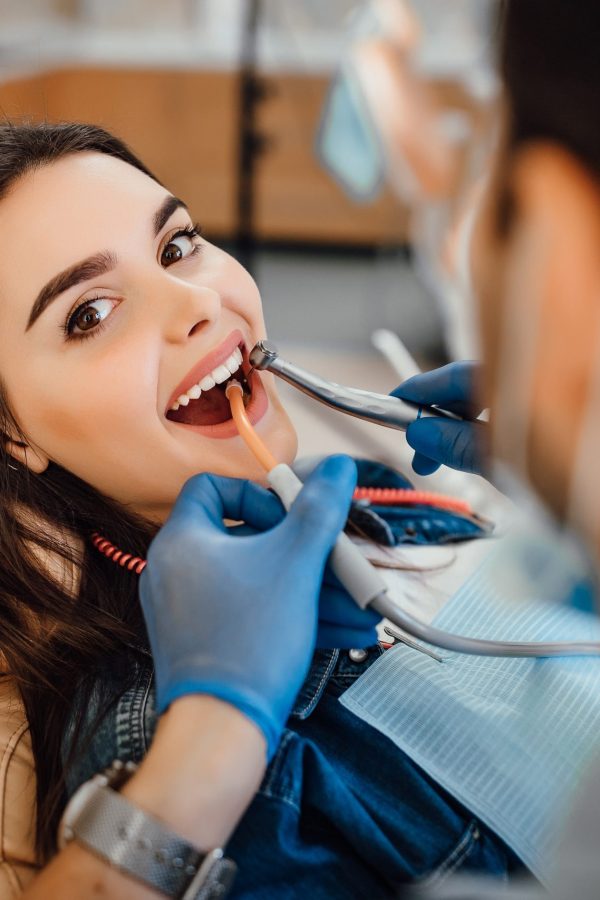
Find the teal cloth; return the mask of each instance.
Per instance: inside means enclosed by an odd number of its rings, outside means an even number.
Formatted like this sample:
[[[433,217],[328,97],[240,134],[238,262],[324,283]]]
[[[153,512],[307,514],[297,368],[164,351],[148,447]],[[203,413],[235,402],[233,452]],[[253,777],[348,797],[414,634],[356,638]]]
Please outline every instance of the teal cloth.
[[[500,659],[468,656],[441,651],[445,661],[440,663],[415,650],[400,645],[384,654],[340,699],[345,707],[394,741],[404,752],[508,843],[542,883],[548,882],[565,815],[587,763],[600,750],[600,659],[583,657],[550,659]],[[509,640],[600,640],[600,622],[597,617],[566,606],[558,606],[531,599],[508,604],[497,584],[498,569],[489,558],[456,594],[434,621],[438,627],[464,635]]]

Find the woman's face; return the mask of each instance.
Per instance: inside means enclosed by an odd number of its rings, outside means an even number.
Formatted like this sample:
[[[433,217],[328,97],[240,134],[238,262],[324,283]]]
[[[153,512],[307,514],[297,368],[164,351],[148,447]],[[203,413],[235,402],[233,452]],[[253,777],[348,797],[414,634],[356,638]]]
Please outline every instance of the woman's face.
[[[234,368],[243,353],[242,369],[248,371],[247,353],[265,333],[259,292],[252,278],[234,259],[195,234],[188,211],[155,181],[126,163],[100,153],[75,153],[24,176],[0,204],[0,374],[12,409],[42,467],[46,460],[56,462],[100,491],[159,521],[165,518],[185,480],[201,471],[259,480],[265,477],[234,428],[222,388],[210,386],[224,377],[226,360]],[[276,458],[290,463],[296,451],[296,434],[276,395],[272,376],[262,373],[251,377],[252,396],[246,411]],[[172,409],[189,390],[191,398]]]

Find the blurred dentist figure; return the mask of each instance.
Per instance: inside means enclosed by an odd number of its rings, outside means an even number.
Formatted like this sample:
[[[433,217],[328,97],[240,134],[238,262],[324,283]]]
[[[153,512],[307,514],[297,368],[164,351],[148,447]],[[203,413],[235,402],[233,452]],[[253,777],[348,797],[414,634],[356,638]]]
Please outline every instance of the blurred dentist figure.
[[[600,263],[596,250],[600,227],[600,132],[590,117],[600,91],[600,70],[589,31],[600,18],[594,3],[580,4],[578,17],[564,16],[560,2],[504,2],[501,63],[505,92],[502,139],[478,213],[470,253],[471,276],[477,300],[484,366],[462,361],[408,380],[393,393],[416,402],[433,403],[472,413],[489,406],[491,410],[491,425],[456,425],[429,420],[412,425],[407,436],[417,455],[415,465],[420,472],[445,464],[463,470],[490,473],[498,460],[533,487],[559,520],[573,524],[597,556],[598,532],[594,455],[600,411],[598,359]]]
[[[415,451],[415,470],[425,475],[441,464],[489,474],[509,469],[515,483],[539,498],[558,523],[571,531],[600,570],[600,498],[597,460],[600,446],[600,131],[595,113],[600,95],[600,65],[595,36],[600,28],[600,8],[590,0],[578,3],[576,11],[558,0],[507,0],[502,6],[501,70],[504,86],[503,124],[500,145],[477,217],[470,253],[471,274],[478,307],[483,364],[457,363],[409,380],[393,392],[403,399],[473,410],[490,406],[490,426],[453,425],[431,420],[413,425],[406,436]],[[553,897],[597,898],[600,879],[597,838],[600,833],[600,785],[597,766],[585,776],[568,825],[550,892]],[[481,888],[454,887],[435,896],[484,896]]]
[[[600,448],[600,133],[596,113],[600,96],[600,67],[596,37],[600,29],[600,8],[590,0],[578,3],[576,11],[560,0],[499,0],[500,42],[499,74],[501,79],[494,149],[475,173],[479,180],[476,190],[464,169],[460,178],[457,145],[452,146],[423,71],[423,42],[435,3],[419,0],[411,2],[372,2],[329,103],[337,112],[338,136],[345,120],[347,144],[359,134],[357,167],[341,168],[332,129],[321,131],[321,157],[346,188],[360,197],[361,184],[370,188],[369,198],[386,180],[417,209],[416,223],[436,222],[432,228],[414,229],[417,258],[428,257],[430,272],[440,274],[452,227],[460,217],[466,224],[458,248],[462,270],[446,281],[446,299],[451,305],[456,287],[473,294],[481,363],[469,360],[410,378],[392,393],[400,398],[474,416],[489,407],[491,424],[422,419],[410,425],[406,437],[415,454],[413,466],[418,475],[430,475],[441,465],[485,475],[501,487],[509,486],[517,503],[538,502],[559,528],[573,536],[600,573],[600,501],[596,459]],[[597,897],[600,883],[597,837],[600,832],[600,778],[590,769],[567,831],[552,888],[553,897]],[[482,897],[483,887],[454,883],[432,895],[450,898]],[[494,94],[493,82],[479,66],[478,77],[469,81],[474,97]],[[446,199],[456,187],[474,202],[466,212],[459,200],[452,212]],[[465,3],[442,5],[458,21],[465,12]],[[533,897],[535,887],[522,894]]]

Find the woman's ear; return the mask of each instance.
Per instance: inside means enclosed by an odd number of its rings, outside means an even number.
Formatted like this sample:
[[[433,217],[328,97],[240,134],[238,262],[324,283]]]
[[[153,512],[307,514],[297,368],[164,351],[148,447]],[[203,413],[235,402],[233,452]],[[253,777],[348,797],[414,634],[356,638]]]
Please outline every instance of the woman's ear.
[[[40,450],[19,440],[5,439],[5,449],[13,458],[26,467],[35,474],[41,474],[47,469],[49,462],[49,458]]]

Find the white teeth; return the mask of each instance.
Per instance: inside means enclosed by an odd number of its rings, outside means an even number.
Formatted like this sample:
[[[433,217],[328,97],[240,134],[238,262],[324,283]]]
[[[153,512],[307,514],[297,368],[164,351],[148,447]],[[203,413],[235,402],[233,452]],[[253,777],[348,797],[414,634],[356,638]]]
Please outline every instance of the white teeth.
[[[230,374],[234,374],[238,370],[240,366],[240,362],[237,358],[235,354],[231,354],[233,355],[225,361],[224,365],[228,370]]]
[[[209,374],[200,381],[199,386],[202,391],[207,391],[213,388],[216,383],[214,379]]]
[[[181,406],[187,406],[191,400],[196,400],[200,398],[202,392],[211,390],[216,384],[220,384],[227,380],[238,371],[243,361],[242,351],[237,347],[232,354],[222,364],[218,366],[209,374],[204,377],[199,383],[192,386],[186,393],[179,396],[177,400],[170,408],[174,412]]]
[[[211,374],[217,384],[223,383],[224,381],[228,380],[231,374],[228,368],[224,365],[219,365]]]

